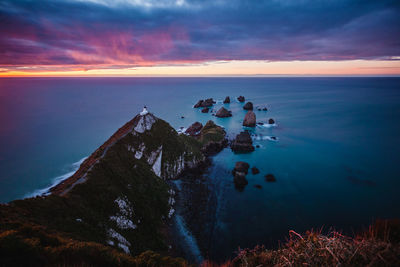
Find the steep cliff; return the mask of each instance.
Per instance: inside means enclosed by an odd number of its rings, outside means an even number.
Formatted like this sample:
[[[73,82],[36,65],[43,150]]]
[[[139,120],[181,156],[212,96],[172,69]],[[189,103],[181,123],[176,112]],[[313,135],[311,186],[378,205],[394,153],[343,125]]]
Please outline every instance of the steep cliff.
[[[14,201],[8,204],[0,206],[0,251],[9,246],[9,242],[28,244],[32,241],[24,231],[33,232],[38,228],[44,237],[57,235],[55,249],[67,245],[61,240],[71,240],[78,242],[96,242],[100,246],[111,247],[131,255],[136,255],[147,250],[165,251],[167,247],[162,229],[168,217],[172,216],[175,193],[165,181],[177,177],[185,170],[196,167],[207,159],[202,151],[207,143],[176,132],[169,124],[150,113],[138,115],[122,127],[89,157],[85,160],[77,172],[68,179],[51,189],[51,194],[34,198]],[[207,140],[221,141],[225,138],[223,130],[214,124],[209,128],[215,128],[215,137],[208,131]],[[47,247],[39,237],[37,247],[43,249]],[[39,252],[37,257],[44,257]]]

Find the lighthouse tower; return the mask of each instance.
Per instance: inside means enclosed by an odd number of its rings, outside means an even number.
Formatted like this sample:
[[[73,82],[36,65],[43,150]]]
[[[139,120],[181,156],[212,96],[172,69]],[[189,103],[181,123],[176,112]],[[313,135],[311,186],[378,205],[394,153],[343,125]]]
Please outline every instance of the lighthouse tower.
[[[142,112],[140,112],[140,115],[144,116],[145,115],[149,113],[146,106],[145,105]]]

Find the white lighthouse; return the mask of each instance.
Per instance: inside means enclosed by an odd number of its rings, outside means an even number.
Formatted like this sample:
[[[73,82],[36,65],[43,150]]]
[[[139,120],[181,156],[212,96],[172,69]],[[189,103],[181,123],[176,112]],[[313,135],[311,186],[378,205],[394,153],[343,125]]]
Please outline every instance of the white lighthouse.
[[[144,116],[145,115],[149,113],[146,106],[145,105],[142,112],[140,112],[140,115]]]

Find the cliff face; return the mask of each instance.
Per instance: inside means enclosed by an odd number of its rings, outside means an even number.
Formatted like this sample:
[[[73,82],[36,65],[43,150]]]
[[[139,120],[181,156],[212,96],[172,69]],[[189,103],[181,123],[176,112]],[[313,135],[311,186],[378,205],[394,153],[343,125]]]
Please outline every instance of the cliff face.
[[[0,206],[0,229],[15,231],[17,235],[22,233],[22,229],[39,227],[47,234],[55,234],[62,239],[70,239],[82,242],[96,242],[133,255],[149,250],[164,251],[166,247],[161,229],[168,217],[172,216],[175,193],[164,180],[175,178],[186,169],[195,167],[206,159],[202,151],[205,143],[185,135],[179,135],[168,123],[148,113],[143,115],[138,115],[121,128],[90,156],[73,176],[51,189],[51,195],[16,201]],[[211,128],[217,129],[218,136],[208,136],[207,139],[218,141],[225,138],[220,128],[214,124]],[[26,235],[19,235],[18,238],[27,239]],[[4,240],[0,238],[0,251]]]

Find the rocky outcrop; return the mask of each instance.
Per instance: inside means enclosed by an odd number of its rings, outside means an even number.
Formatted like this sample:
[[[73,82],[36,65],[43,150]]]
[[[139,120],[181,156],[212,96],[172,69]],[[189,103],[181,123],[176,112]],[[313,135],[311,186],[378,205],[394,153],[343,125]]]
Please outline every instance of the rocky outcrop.
[[[249,165],[248,163],[241,161],[237,162],[236,161],[235,167],[232,172],[232,173],[234,176],[234,180],[235,188],[239,190],[240,191],[242,191],[244,188],[248,183],[248,182],[245,176],[248,173]]]
[[[219,152],[228,145],[228,142],[226,138],[225,139],[226,134],[225,130],[221,127],[217,125],[212,121],[210,120],[205,124],[200,133],[199,138],[198,140],[201,142],[202,146],[201,150],[203,154],[207,156],[215,154]]]
[[[245,102],[245,97],[244,96],[240,96],[236,99],[240,102]]]
[[[269,124],[275,124],[275,123],[274,119],[270,118],[268,121]]]
[[[235,139],[231,144],[231,148],[234,152],[241,153],[251,152],[254,151],[254,146],[252,145],[253,143],[249,133],[246,131],[244,131],[237,135]]]
[[[255,127],[256,125],[256,116],[254,112],[250,110],[250,111],[247,112],[243,121],[243,126],[250,127]]]
[[[251,102],[247,102],[243,107],[244,110],[253,110],[253,103]]]
[[[208,107],[204,107],[206,108],[203,108],[201,112],[204,113],[208,113],[209,112],[209,108]]]
[[[205,107],[210,107],[214,104],[216,103],[212,98],[208,98],[210,99],[200,100],[194,105],[194,108]]]
[[[233,170],[234,175],[235,174],[239,172],[240,173],[244,173],[244,175],[248,174],[248,170],[250,166],[249,165],[247,162],[239,161],[238,163],[237,161]]]
[[[217,112],[215,116],[221,118],[227,117],[231,117],[232,116],[232,112],[230,111],[229,111],[223,107],[221,107]]]
[[[224,99],[223,103],[226,104],[230,103],[230,97],[228,96],[226,96],[225,101]]]
[[[204,127],[203,126],[200,122],[196,122],[192,124],[185,132],[187,134],[191,136],[198,136],[200,134],[200,130]]]

